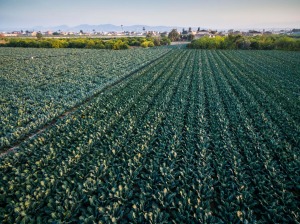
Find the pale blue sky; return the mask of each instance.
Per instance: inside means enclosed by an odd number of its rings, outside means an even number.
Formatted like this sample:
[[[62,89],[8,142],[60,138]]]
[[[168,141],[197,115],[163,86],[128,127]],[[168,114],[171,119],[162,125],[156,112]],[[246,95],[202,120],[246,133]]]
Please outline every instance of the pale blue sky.
[[[99,25],[97,24],[132,25],[140,24],[149,25],[184,26],[202,27],[223,29],[234,28],[253,28],[300,27],[300,0],[104,0],[15,0],[0,0],[0,28],[9,27],[55,26],[60,25],[66,25],[73,26],[84,24]]]

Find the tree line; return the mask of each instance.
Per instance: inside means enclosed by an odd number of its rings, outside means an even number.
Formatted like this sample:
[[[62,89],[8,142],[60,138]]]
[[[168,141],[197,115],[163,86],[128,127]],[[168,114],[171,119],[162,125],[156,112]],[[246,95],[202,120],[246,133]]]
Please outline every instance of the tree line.
[[[77,48],[100,49],[111,49],[115,50],[128,49],[131,47],[142,47],[146,48],[151,47],[165,45],[169,45],[171,42],[169,38],[165,37],[123,37],[121,38],[105,38],[107,39],[99,38],[39,38],[35,39],[31,38],[9,38],[4,40],[6,41],[2,44],[0,46],[5,47],[13,47],[36,48]]]
[[[268,35],[256,36],[252,37],[239,35],[229,35],[227,36],[216,36],[212,38],[206,36],[193,41],[186,47],[193,49],[229,49],[262,50],[291,50],[300,51],[300,39],[295,38],[284,35]]]
[[[186,34],[184,34],[185,32],[184,28],[182,34],[180,34],[176,29],[172,29],[170,33],[168,34],[168,38],[172,41],[191,41],[196,37],[192,34],[188,34],[186,31]]]

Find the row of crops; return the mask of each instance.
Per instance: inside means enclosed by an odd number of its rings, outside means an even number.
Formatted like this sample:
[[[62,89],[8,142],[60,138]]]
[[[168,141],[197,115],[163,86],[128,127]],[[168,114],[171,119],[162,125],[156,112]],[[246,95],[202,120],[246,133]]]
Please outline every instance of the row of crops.
[[[102,50],[98,51],[92,50],[79,50],[61,49],[56,51],[50,50],[15,49],[9,48],[0,50],[5,62],[0,66],[0,78],[1,82],[0,91],[0,115],[2,119],[0,121],[0,151],[10,147],[26,136],[42,127],[48,122],[64,113],[67,110],[81,103],[81,102],[97,93],[106,86],[127,75],[168,52],[170,50],[164,48],[153,50],[148,49],[144,50],[138,49],[130,51],[116,52]]]
[[[7,223],[79,223],[128,223],[297,223],[300,219],[300,150],[300,116],[299,112],[300,98],[300,54],[296,52],[218,51],[173,49],[162,57],[143,67],[127,78],[86,102],[45,130],[32,138],[25,139],[15,153],[10,153],[0,158],[0,222]]]

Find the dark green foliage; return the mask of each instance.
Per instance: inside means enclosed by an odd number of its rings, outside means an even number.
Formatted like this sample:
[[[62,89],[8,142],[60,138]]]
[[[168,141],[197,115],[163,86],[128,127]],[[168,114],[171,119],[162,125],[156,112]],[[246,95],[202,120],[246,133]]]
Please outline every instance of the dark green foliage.
[[[145,41],[142,43],[141,42],[141,47],[146,48],[155,46],[153,45],[155,44],[151,41],[147,41],[149,40]]]
[[[192,41],[192,43],[188,45],[188,48],[197,49],[237,49],[250,50],[248,49],[257,50],[274,50],[272,49],[281,50],[293,50],[300,51],[300,40],[292,37],[277,35],[265,35],[253,37],[249,37],[240,35],[230,35],[226,37],[217,36],[213,38],[205,37]]]
[[[229,44],[228,42],[232,40],[228,39],[225,43],[225,39],[226,38],[217,36],[218,37],[213,38],[205,37],[192,41],[192,43],[187,45],[189,48],[204,49],[224,49],[226,45],[229,46]]]
[[[69,39],[68,42],[68,46],[66,47],[71,48],[83,48],[87,47],[87,43],[90,41],[87,39],[83,39],[79,38],[81,39]],[[59,41],[61,41],[60,39]]]
[[[160,44],[163,45],[170,45],[171,44],[171,40],[167,37],[162,37],[160,41]]]
[[[180,39],[180,35],[176,29],[174,29],[168,34],[168,38],[172,41],[178,41]]]
[[[129,51],[96,51],[92,49],[42,49],[2,48],[0,50],[3,55],[0,58],[1,70],[6,72],[0,72],[1,91],[0,96],[0,111],[7,111],[6,115],[1,116],[0,123],[0,151],[19,141],[23,137],[46,122],[52,119],[62,111],[79,102],[90,95],[98,91],[107,84],[126,75],[132,71],[139,68],[143,64],[156,58],[169,51],[169,48],[150,49],[145,52],[142,48]],[[106,47],[100,42],[92,40],[89,44],[102,49]],[[115,46],[120,49],[128,47],[121,39]],[[52,43],[45,41],[39,42],[47,47],[53,47],[47,45]],[[20,101],[16,102],[11,96],[17,97]],[[57,42],[58,45],[64,42]]]
[[[4,84],[1,93],[1,128],[16,128],[14,132],[3,133],[2,143],[28,131],[28,122],[37,126],[32,132],[37,134],[25,139],[14,151],[0,158],[0,223],[297,223],[300,218],[299,182],[300,168],[300,97],[300,53],[279,51],[205,50],[193,50],[173,48],[138,49],[130,51],[98,51],[86,49],[3,49],[1,80]],[[44,120],[55,112],[58,120],[40,132],[39,126],[31,120],[37,119]],[[119,79],[131,70],[135,70],[123,79]],[[34,52],[39,58],[28,59]],[[109,80],[120,80],[111,86]],[[106,86],[100,94],[94,94]],[[25,122],[17,126],[18,121]]]
[[[186,35],[182,35],[181,37],[181,40],[186,41],[190,41],[194,40],[195,36],[196,35],[190,34]]]
[[[113,46],[113,48],[114,50],[129,49],[129,46],[127,42],[125,41],[119,40],[115,42]]]
[[[36,35],[37,39],[41,39],[43,36],[39,31]]]
[[[141,44],[140,39],[138,38],[129,38],[128,40],[128,44],[131,46],[140,46]]]
[[[8,38],[6,43],[0,45],[0,47],[13,47],[36,48],[77,48],[100,49],[108,49],[121,50],[128,49],[132,46],[155,47],[153,46],[170,45],[170,40],[166,37],[162,38],[158,37],[130,37],[126,38],[125,36],[121,38],[87,38],[40,38],[36,39],[28,38]]]

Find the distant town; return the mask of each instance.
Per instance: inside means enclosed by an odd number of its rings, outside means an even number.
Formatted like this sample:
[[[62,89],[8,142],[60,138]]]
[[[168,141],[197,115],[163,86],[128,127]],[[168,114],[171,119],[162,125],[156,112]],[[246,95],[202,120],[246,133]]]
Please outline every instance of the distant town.
[[[35,37],[39,34],[43,35],[43,37],[55,38],[55,37],[59,38],[66,37],[64,38],[73,37],[116,37],[120,36],[121,37],[125,36],[134,37],[151,35],[152,36],[168,36],[169,32],[165,31],[166,32],[152,31],[147,31],[143,27],[143,31],[139,32],[133,31],[120,31],[102,32],[94,30],[88,31],[81,30],[78,32],[65,31],[61,30],[51,31],[52,30],[45,31],[23,30],[19,30],[8,32],[0,32],[0,37]],[[236,35],[251,36],[270,35],[274,34],[295,35],[300,35],[300,29],[294,29],[270,30],[253,30],[243,31],[231,29],[224,31],[220,31],[209,29],[201,29],[200,27],[196,29],[189,28],[187,29],[177,30],[179,34],[183,36],[193,35],[193,39],[197,39],[202,37],[207,36],[212,38],[216,36],[227,36],[231,34]]]

